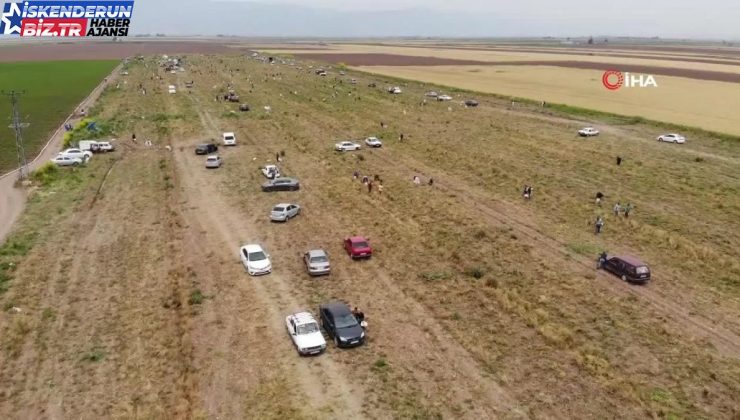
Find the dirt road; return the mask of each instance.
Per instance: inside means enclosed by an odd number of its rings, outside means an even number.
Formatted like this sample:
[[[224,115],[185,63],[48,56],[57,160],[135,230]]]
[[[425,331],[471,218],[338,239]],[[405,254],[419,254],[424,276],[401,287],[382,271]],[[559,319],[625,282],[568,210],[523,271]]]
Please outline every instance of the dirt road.
[[[26,191],[21,187],[15,187],[17,179],[17,170],[0,175],[0,243],[1,245],[12,229],[14,223],[22,212],[26,201]],[[116,78],[122,66],[118,65],[107,78],[103,81],[80,103],[51,136],[48,142],[38,155],[31,160],[28,165],[29,172],[36,170],[59,152],[65,131],[64,125],[68,123],[75,124],[82,118],[79,114],[79,109],[88,109],[94,104],[106,86]]]

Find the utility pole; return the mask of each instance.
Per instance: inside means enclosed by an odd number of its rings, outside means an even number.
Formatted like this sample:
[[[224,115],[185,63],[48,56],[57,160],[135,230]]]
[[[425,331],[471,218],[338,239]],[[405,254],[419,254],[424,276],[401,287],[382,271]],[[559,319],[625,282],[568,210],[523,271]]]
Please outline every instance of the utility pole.
[[[10,97],[11,104],[12,108],[11,121],[9,128],[13,129],[15,133],[18,164],[18,179],[22,180],[28,176],[28,170],[26,157],[22,137],[22,129],[26,128],[31,124],[22,122],[21,123],[18,102],[18,96],[26,92],[21,92],[11,91],[8,93],[2,91],[3,95]]]

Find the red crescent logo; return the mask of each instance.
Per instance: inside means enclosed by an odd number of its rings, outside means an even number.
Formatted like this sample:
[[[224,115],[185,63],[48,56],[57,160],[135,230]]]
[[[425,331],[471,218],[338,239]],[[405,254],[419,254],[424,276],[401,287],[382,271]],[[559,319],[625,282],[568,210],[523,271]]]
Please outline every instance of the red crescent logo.
[[[605,71],[602,77],[602,82],[605,87],[610,90],[614,90],[618,89],[623,86],[624,82],[624,75],[619,71],[611,70],[607,70],[609,71]],[[611,76],[616,76],[617,78],[616,82],[609,81]]]

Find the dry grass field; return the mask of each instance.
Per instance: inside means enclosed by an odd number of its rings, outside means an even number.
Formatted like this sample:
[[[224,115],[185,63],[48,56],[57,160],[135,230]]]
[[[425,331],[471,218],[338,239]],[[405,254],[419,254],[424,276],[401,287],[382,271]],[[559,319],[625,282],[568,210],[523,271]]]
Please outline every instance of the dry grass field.
[[[359,54],[390,54],[409,57],[431,57],[452,60],[461,60],[460,65],[453,62],[427,65],[405,65],[397,63],[385,63],[381,55],[375,63],[352,66],[357,69],[373,73],[453,87],[550,102],[701,128],[740,136],[740,121],[735,114],[740,100],[740,84],[735,80],[740,72],[740,61],[737,49],[727,48],[720,52],[708,49],[689,52],[667,48],[652,50],[588,48],[513,46],[398,44],[379,45],[365,44],[331,44],[319,49],[273,49],[273,53],[293,55],[308,59],[314,58],[352,65],[352,56]],[[628,66],[645,69],[640,73],[655,73],[658,88],[623,88],[616,92],[606,90],[600,82],[604,70],[630,70]]]
[[[123,139],[115,155],[96,157],[88,167],[52,174],[45,185],[36,186],[26,215],[0,254],[1,303],[0,417],[231,418],[672,418],[736,418],[740,413],[740,253],[740,141],[693,132],[685,145],[655,143],[654,134],[672,128],[609,118],[585,121],[548,109],[524,105],[511,109],[509,102],[481,92],[477,109],[456,104],[470,94],[450,89],[455,103],[421,102],[427,89],[449,90],[421,82],[404,82],[402,95],[387,95],[383,77],[349,70],[346,76],[317,77],[305,64],[269,65],[240,56],[187,56],[184,74],[165,74],[153,59],[131,66],[126,86],[108,91],[92,112],[126,139],[135,131],[138,145]],[[299,309],[312,310],[334,298],[362,307],[370,323],[368,343],[351,351],[330,348],[321,357],[298,358],[285,331],[282,316]],[[654,279],[647,286],[633,286],[593,269],[595,256],[603,251],[637,254],[651,265]],[[261,193],[259,165],[274,162],[276,152],[286,153],[281,172],[301,180],[299,192]],[[274,273],[261,278],[249,278],[237,260],[238,246],[259,241],[272,255]],[[225,166],[208,172],[192,147],[224,131],[235,131],[239,146],[220,150]],[[307,277],[299,256],[313,246],[328,250],[334,271],[323,279]],[[351,262],[341,249],[341,239],[350,234],[368,235],[377,251],[371,260]],[[342,154],[331,150],[335,141],[380,136],[383,148]],[[268,222],[268,209],[281,201],[296,201],[305,211],[284,225]],[[369,193],[351,176],[354,170],[383,178],[384,191]],[[230,84],[253,109],[241,114],[234,104],[214,100]],[[618,201],[636,206],[630,218],[612,216],[610,208]],[[586,123],[599,126],[601,137],[579,139],[574,132]],[[597,214],[608,220],[603,234],[595,237],[591,223]],[[524,184],[534,185],[534,199],[524,203],[519,195]],[[435,180],[433,185],[413,186],[412,176]],[[593,204],[597,190],[607,195],[603,208]],[[180,86],[176,95],[164,94],[169,83]],[[142,96],[135,87],[141,82],[150,94]],[[152,139],[154,147],[143,147],[142,139]]]

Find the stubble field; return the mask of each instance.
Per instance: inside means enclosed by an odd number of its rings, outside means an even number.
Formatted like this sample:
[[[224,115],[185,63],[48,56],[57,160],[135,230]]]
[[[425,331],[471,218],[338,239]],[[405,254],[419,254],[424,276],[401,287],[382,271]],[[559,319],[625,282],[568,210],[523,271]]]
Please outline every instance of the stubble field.
[[[126,139],[134,131],[141,143],[122,142],[118,155],[95,158],[90,166],[66,173],[36,192],[24,220],[0,254],[7,280],[3,296],[0,413],[5,417],[62,417],[461,418],[544,418],[643,417],[734,418],[740,411],[736,397],[740,384],[740,268],[736,245],[740,240],[740,146],[735,140],[698,134],[683,146],[659,144],[653,138],[658,126],[579,120],[545,109],[510,106],[509,102],[477,93],[477,109],[456,104],[470,93],[451,91],[456,103],[421,102],[425,91],[437,87],[409,81],[397,97],[385,93],[383,77],[353,72],[316,77],[306,64],[270,65],[236,56],[189,56],[184,74],[164,74],[151,59],[130,68],[128,87],[107,93],[95,111]],[[282,316],[298,309],[313,310],[331,298],[362,307],[370,324],[367,344],[346,352],[330,347],[322,357],[298,358],[284,329]],[[602,250],[637,254],[653,267],[653,281],[645,287],[631,286],[593,269],[595,256]],[[268,194],[258,191],[263,177],[257,168],[284,151],[283,173],[300,178],[301,192]],[[239,245],[259,241],[273,256],[274,273],[260,278],[248,278],[236,257]],[[220,151],[226,166],[209,172],[191,148],[223,131],[236,131],[239,146]],[[335,270],[328,278],[310,279],[305,273],[299,256],[313,246],[328,249]],[[351,262],[341,250],[341,238],[351,234],[369,235],[377,253],[370,261]],[[335,141],[380,136],[384,148],[343,154],[332,151]],[[273,204],[295,200],[305,211],[287,224],[271,224],[266,217]],[[235,114],[236,105],[213,100],[231,84],[253,110]],[[370,193],[351,177],[354,170],[383,178],[384,193]],[[574,133],[587,122],[599,125],[603,135],[586,141]],[[618,201],[636,206],[629,219],[611,216],[609,207]],[[607,217],[605,233],[595,237],[590,224],[597,214]],[[519,194],[523,184],[535,185],[534,200],[522,203]],[[413,186],[413,175],[434,179],[434,185]],[[604,208],[593,203],[596,190],[607,194]],[[177,95],[164,94],[167,84],[179,85]],[[142,82],[150,93],[143,97],[134,87]],[[140,145],[148,137],[156,147]],[[183,84],[193,79],[192,93]]]

